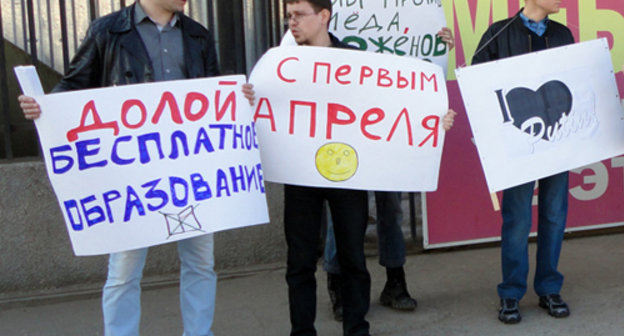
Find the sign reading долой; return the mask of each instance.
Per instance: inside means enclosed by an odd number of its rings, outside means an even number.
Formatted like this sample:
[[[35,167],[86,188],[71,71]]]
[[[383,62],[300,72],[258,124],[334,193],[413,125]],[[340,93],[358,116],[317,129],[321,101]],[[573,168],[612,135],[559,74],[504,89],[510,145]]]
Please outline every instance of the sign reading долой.
[[[402,0],[332,0],[333,12],[330,24],[330,30],[344,42],[364,50],[380,53],[385,53],[403,56],[415,57],[431,61],[443,67],[445,73],[446,73],[449,50],[444,42],[436,35],[439,30],[447,25],[441,0],[424,1]]]
[[[372,190],[393,190],[410,191],[435,190],[444,138],[441,118],[447,111],[447,97],[444,76],[441,68],[434,64],[416,59],[369,53],[353,50],[299,46],[274,48],[265,54],[255,67],[250,78],[256,89],[257,98],[254,117],[261,146],[261,153],[266,179],[273,182],[312,186]]]
[[[225,77],[155,83],[53,94],[37,97],[43,113],[36,123],[43,149],[47,170],[65,219],[74,250],[77,255],[95,255],[139,248],[179,240],[217,231],[268,222],[263,176],[255,130],[249,105],[239,92],[244,76]]]
[[[624,123],[608,45],[606,38],[542,51],[459,69],[456,73],[490,192],[495,192],[609,158],[624,153]]]

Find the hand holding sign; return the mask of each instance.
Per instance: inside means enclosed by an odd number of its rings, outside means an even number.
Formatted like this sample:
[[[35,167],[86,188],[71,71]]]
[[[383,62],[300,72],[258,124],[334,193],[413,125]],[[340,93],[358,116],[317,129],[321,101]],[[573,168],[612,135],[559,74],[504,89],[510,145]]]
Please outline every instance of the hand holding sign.
[[[26,119],[33,120],[38,119],[41,115],[41,109],[39,105],[35,99],[21,94],[18,98],[19,103],[22,110]]]
[[[18,66],[13,69],[22,89],[23,95],[18,96],[18,101],[26,119],[33,120],[39,118],[41,114],[41,110],[39,105],[33,97],[36,96],[43,95],[44,93],[42,86],[35,67],[31,65],[32,66]]]
[[[447,27],[443,27],[437,34],[437,36],[441,38],[447,45],[449,53],[454,47],[455,45],[454,37],[452,31]]]
[[[242,85],[242,92],[245,97],[249,102],[249,103],[252,107],[255,103],[255,92],[252,84],[248,83],[246,83]]]

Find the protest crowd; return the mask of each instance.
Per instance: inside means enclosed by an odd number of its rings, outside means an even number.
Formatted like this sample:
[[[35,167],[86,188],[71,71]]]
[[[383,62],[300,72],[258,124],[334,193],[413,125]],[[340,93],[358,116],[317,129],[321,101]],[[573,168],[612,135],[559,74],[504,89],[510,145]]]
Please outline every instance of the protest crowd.
[[[378,297],[381,305],[400,311],[414,311],[419,303],[410,293],[405,273],[406,251],[402,228],[401,190],[364,188],[352,185],[354,171],[367,165],[364,154],[352,161],[357,152],[343,144],[326,147],[328,157],[339,151],[344,158],[322,157],[320,148],[316,156],[321,185],[284,179],[284,228],[287,246],[286,277],[292,335],[317,335],[315,324],[317,306],[316,273],[320,250],[327,279],[327,289],[334,319],[342,323],[344,335],[371,335],[367,316],[371,302],[371,281],[364,252],[364,241],[369,219],[369,194],[375,197],[379,263],[385,269],[386,283]],[[369,108],[363,116],[355,116],[355,107],[328,103],[327,124],[304,124],[322,111],[321,104],[313,106],[305,101],[290,101],[290,119],[280,119],[276,101],[265,98],[263,82],[250,78],[249,83],[236,83],[235,90],[254,113],[254,123],[236,127],[234,113],[225,113],[237,103],[223,92],[189,96],[186,103],[162,96],[154,117],[135,100],[125,100],[122,118],[133,108],[144,111],[140,120],[120,119],[118,127],[131,131],[170,118],[178,124],[195,122],[208,111],[208,101],[222,107],[216,121],[226,118],[227,126],[202,125],[187,138],[175,131],[152,137],[150,128],[138,135],[122,137],[107,147],[113,154],[99,165],[89,158],[99,152],[100,144],[79,138],[75,148],[56,144],[53,173],[61,175],[69,171],[95,171],[108,164],[121,167],[212,154],[230,149],[245,153],[269,146],[260,133],[283,127],[298,136],[340,141],[340,125],[359,124],[358,135],[368,141],[406,143],[413,152],[419,148],[437,150],[438,166],[444,132],[452,131],[456,113],[446,105],[441,111],[424,111],[421,119],[410,119],[408,108],[396,110],[396,116],[381,107]],[[140,0],[92,23],[66,74],[52,92],[57,93],[155,82],[189,80],[220,76],[213,36],[202,26],[183,14],[186,0]],[[500,306],[497,319],[506,324],[521,323],[520,302],[528,290],[529,259],[528,242],[531,229],[534,191],[538,182],[538,249],[533,286],[543,312],[557,319],[570,316],[572,311],[561,295],[564,277],[557,269],[568,215],[568,170],[561,170],[550,175],[504,188],[502,197],[501,258],[502,280],[497,288]],[[208,173],[204,170],[171,176],[166,180],[147,178],[141,182],[144,192],[130,186],[93,192],[90,201],[74,199],[65,202],[67,214],[79,213],[70,220],[76,232],[89,230],[100,222],[133,222],[151,211],[158,211],[170,205],[181,208],[189,204],[189,196],[199,201],[265,192],[261,182],[269,177],[272,161],[263,154],[261,164],[236,165]],[[470,64],[475,65],[575,44],[574,36],[566,26],[548,17],[559,12],[561,0],[526,0],[523,8],[510,18],[492,23],[481,38]],[[180,263],[180,303],[185,336],[212,335],[217,277],[214,270],[213,233],[177,240]],[[105,336],[140,335],[141,283],[148,247],[110,252],[107,279],[101,296]],[[333,12],[331,0],[285,0],[285,14],[294,49],[304,45],[310,58],[320,47],[337,54],[364,53],[329,30]],[[406,96],[446,94],[443,76],[423,69],[406,76],[364,66],[327,67],[327,79],[342,85],[375,83],[377,87],[404,90]],[[305,60],[294,56],[282,59],[276,70],[282,84],[312,85],[318,81],[302,83]],[[18,98],[26,119],[36,120],[49,113],[37,99],[26,94]],[[452,30],[443,26],[434,37],[444,44],[447,52],[456,47]],[[500,94],[495,101],[517,114],[511,95]],[[91,131],[83,119],[70,142]],[[102,216],[86,208],[85,203],[98,198]],[[561,98],[554,85],[552,90],[545,89],[543,95],[554,100]],[[187,188],[188,197],[176,198],[176,188]],[[392,128],[384,133],[376,127],[384,120]],[[539,132],[523,124],[519,129],[534,136]],[[105,122],[95,119],[94,125],[105,130]],[[399,134],[404,127],[418,136]],[[357,98],[359,87],[354,87],[349,94]],[[331,171],[334,164],[348,173]],[[84,111],[97,114],[94,105]],[[547,132],[543,123],[540,138]],[[319,78],[326,78],[317,66]]]

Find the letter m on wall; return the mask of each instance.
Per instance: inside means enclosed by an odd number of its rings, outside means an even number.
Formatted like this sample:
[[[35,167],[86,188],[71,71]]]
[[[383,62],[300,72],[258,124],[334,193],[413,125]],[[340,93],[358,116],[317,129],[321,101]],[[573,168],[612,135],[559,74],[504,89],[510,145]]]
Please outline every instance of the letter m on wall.
[[[460,65],[469,64],[477,47],[481,37],[491,23],[508,17],[508,0],[453,0],[444,2],[445,15],[447,19],[447,25],[453,31],[457,46],[461,45],[461,48],[454,48],[449,57],[452,64]],[[457,54],[458,50],[463,50],[463,54]],[[450,71],[450,75],[455,76]]]

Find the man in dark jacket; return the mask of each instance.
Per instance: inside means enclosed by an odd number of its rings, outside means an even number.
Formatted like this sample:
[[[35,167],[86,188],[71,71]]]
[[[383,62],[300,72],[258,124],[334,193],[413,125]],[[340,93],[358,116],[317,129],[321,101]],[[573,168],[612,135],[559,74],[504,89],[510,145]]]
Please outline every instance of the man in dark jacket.
[[[557,267],[566,223],[568,203],[568,171],[539,180],[538,250],[534,288],[539,298],[539,306],[548,310],[549,314],[554,317],[565,317],[569,315],[569,308],[561,298],[560,293],[564,276],[558,272]],[[569,29],[558,23],[548,19],[548,15],[559,12],[560,0],[526,0],[526,7],[513,17],[492,24],[483,36],[473,58],[472,64],[480,63],[574,43],[574,39]],[[504,190],[502,205],[502,265],[503,281],[498,286],[500,302],[499,320],[505,323],[517,323],[522,319],[517,304],[527,291],[528,259],[528,238],[531,227],[532,203],[535,181]]]
[[[340,288],[344,302],[343,335],[369,335],[369,323],[364,319],[369,307],[371,279],[367,270],[364,252],[364,238],[368,215],[368,200],[366,191],[358,190],[307,187],[291,185],[285,185],[285,231],[288,249],[286,278],[289,290],[289,301],[291,325],[291,335],[317,335],[314,325],[316,310],[316,283],[315,274],[320,236],[323,201],[328,201],[334,222],[338,259],[342,268],[342,282]],[[285,0],[289,27],[298,45],[325,47],[350,48],[328,32],[328,24],[331,16],[332,6],[330,0]]]
[[[341,270],[341,278],[338,288],[343,304],[343,335],[369,335],[369,323],[364,319],[369,308],[371,279],[367,270],[364,252],[364,239],[368,218],[368,202],[367,191],[361,190],[285,185],[285,213],[284,218],[285,232],[288,248],[286,280],[289,288],[289,302],[291,325],[291,336],[302,335],[308,336],[317,335],[314,325],[316,310],[316,282],[315,275],[320,237],[323,204],[327,200],[331,213],[338,260]],[[327,31],[332,12],[332,0],[285,0],[289,28],[297,44],[303,46],[343,48],[354,48],[341,42]],[[448,130],[452,125],[455,113],[450,110],[443,119],[444,128]]]
[[[90,27],[66,74],[53,91],[57,92],[168,80],[207,77],[218,75],[218,68],[213,38],[206,29],[182,13],[187,0],[141,0],[130,6],[94,21]],[[212,335],[211,327],[213,319],[216,287],[216,274],[213,269],[214,263],[212,234],[178,241],[178,249],[181,262],[180,301],[185,336]],[[147,248],[111,254],[109,260],[108,277],[103,289],[103,314],[106,335],[139,335],[140,315],[140,283],[147,252]],[[19,101],[27,119],[37,119],[41,113],[40,107],[33,98],[20,96]]]

